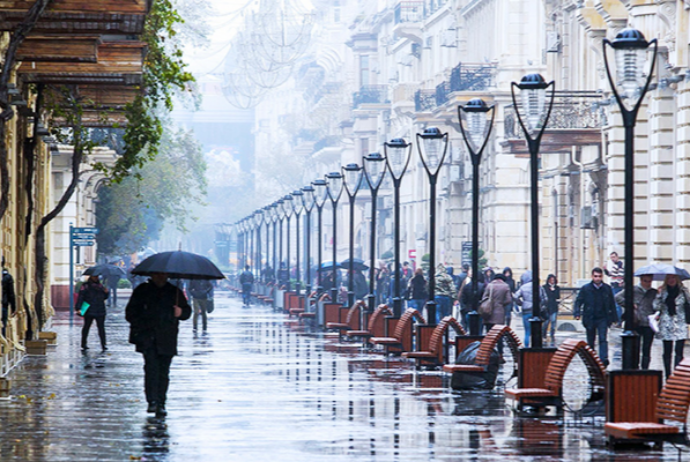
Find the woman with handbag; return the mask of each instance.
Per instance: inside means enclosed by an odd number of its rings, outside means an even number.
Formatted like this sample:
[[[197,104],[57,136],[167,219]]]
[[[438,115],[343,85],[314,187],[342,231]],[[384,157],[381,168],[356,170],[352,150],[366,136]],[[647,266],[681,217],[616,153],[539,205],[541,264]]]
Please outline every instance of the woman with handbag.
[[[659,289],[658,294],[654,302],[654,310],[659,313],[659,336],[663,342],[663,357],[665,377],[668,378],[677,365],[682,361],[685,341],[688,336],[688,329],[687,324],[686,309],[690,307],[690,293],[687,288],[683,286],[677,275],[666,275],[663,285]],[[675,356],[672,367],[672,355],[675,350]]]
[[[84,351],[88,349],[87,340],[92,323],[96,320],[97,328],[103,352],[107,350],[105,326],[106,309],[105,302],[109,295],[108,289],[101,284],[99,277],[95,275],[91,275],[87,281],[80,287],[76,304],[77,312],[84,317],[84,322],[81,334],[81,349]],[[82,315],[82,307],[85,306],[85,310]]]

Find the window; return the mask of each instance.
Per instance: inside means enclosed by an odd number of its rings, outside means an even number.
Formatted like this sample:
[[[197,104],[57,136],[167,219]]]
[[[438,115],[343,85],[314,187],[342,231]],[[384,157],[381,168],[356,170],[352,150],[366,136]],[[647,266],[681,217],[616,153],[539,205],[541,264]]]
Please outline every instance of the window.
[[[360,87],[364,87],[369,85],[369,78],[370,70],[369,55],[360,55]]]

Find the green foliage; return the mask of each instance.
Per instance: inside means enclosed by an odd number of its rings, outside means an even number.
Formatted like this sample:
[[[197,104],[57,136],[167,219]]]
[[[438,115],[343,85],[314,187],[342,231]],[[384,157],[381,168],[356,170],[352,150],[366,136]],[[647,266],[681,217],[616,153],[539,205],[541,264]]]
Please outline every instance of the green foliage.
[[[120,289],[127,289],[132,288],[131,282],[127,279],[125,278],[119,279],[117,287]]]
[[[389,260],[394,258],[394,254],[392,250],[388,250],[381,255],[381,259],[384,260]]]
[[[194,219],[190,210],[192,206],[202,203],[206,192],[206,183],[205,176],[206,166],[200,147],[190,131],[173,130],[170,123],[166,122],[160,146],[160,154],[153,160],[135,169],[133,175],[124,179],[118,183],[112,183],[99,190],[99,204],[96,217],[101,232],[97,238],[100,254],[111,255],[136,252],[150,241],[158,238],[165,222],[170,220],[178,230],[185,231],[187,222]]]
[[[485,253],[482,249],[478,249],[478,266],[480,270],[483,268],[487,267],[488,263],[488,259],[484,257]],[[471,260],[472,257],[472,252],[470,250],[469,254]]]
[[[154,159],[159,151],[159,145],[163,136],[163,127],[157,113],[164,110],[170,112],[173,108],[173,96],[178,92],[185,91],[194,79],[191,73],[184,70],[186,66],[182,59],[182,51],[179,43],[175,40],[176,30],[184,21],[170,0],[155,0],[148,16],[140,39],[148,45],[143,71],[142,90],[132,103],[128,103],[125,110],[128,122],[124,135],[125,148],[112,169],[100,163],[94,166],[104,172],[115,182],[120,182],[132,173],[133,169],[141,168],[145,163]]]

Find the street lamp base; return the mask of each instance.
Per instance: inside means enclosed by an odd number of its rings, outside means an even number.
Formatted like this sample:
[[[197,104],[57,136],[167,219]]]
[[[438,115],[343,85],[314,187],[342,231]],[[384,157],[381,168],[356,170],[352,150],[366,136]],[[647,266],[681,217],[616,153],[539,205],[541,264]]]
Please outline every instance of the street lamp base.
[[[640,346],[640,337],[635,331],[626,330],[621,334],[622,344],[622,370],[639,370]]]
[[[476,311],[472,311],[467,314],[468,325],[469,327],[469,335],[474,336],[481,335],[481,319],[479,313]]]
[[[529,320],[531,332],[530,339],[531,348],[535,349],[538,348],[543,348],[543,344],[542,327],[543,322],[541,318],[534,316]]]
[[[393,298],[393,317],[397,319],[401,318],[402,312],[403,299],[396,297],[397,298]]]
[[[427,325],[432,326],[436,326],[437,322],[436,318],[437,306],[437,305],[435,301],[428,301],[425,306],[427,311]]]
[[[355,302],[355,295],[353,291],[348,291],[348,297],[347,306],[348,308],[354,306]]]
[[[375,295],[368,295],[367,298],[367,310],[369,313],[373,313],[375,309],[376,297]]]
[[[339,303],[338,290],[338,289],[334,287],[334,288],[331,289],[331,299],[333,303]]]

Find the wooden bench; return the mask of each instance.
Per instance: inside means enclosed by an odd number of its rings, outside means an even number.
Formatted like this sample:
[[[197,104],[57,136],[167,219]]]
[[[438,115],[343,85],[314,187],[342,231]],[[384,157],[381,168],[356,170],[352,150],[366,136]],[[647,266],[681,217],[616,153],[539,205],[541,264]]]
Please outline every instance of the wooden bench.
[[[538,407],[555,406],[558,414],[561,415],[564,404],[562,396],[563,380],[565,373],[573,358],[577,355],[582,359],[586,366],[590,378],[591,392],[588,402],[603,401],[605,390],[605,367],[594,351],[590,348],[584,340],[568,339],[559,346],[548,365],[545,376],[543,388],[509,388],[505,390],[506,398],[517,403],[517,412],[522,414],[525,406],[533,406]]]
[[[423,364],[429,364],[435,366],[441,365],[445,363],[444,356],[444,338],[446,340],[450,327],[459,335],[466,335],[466,333],[456,319],[450,316],[445,316],[433,329],[426,351],[421,351],[403,352],[402,357],[414,359],[417,367]]]
[[[489,364],[492,352],[496,349],[500,340],[504,338],[515,360],[515,364],[517,364],[518,351],[522,345],[520,339],[509,326],[499,325],[494,325],[484,337],[482,340],[473,365],[449,364],[443,366],[443,371],[451,373],[462,372],[475,373],[479,372],[484,373]]]
[[[687,427],[688,409],[690,405],[690,358],[686,358],[678,364],[674,371],[665,384],[656,402],[656,421],[646,422],[607,422],[604,427],[606,436],[612,445],[623,441],[634,442],[650,441],[657,443],[670,442],[676,444],[689,444],[687,436]],[[676,424],[663,423],[664,421],[672,421]]]
[[[423,324],[427,323],[416,309],[408,308],[396,323],[394,332],[392,337],[370,337],[370,343],[384,346],[385,353],[389,353],[391,349],[395,352],[412,351],[413,328],[415,320]]]
[[[329,322],[326,324],[326,328],[332,330],[338,330],[341,334],[345,331],[356,330],[360,329],[360,320],[361,310],[365,307],[364,303],[360,301],[356,303],[351,307],[347,309],[347,315],[344,322]]]
[[[345,335],[349,337],[358,337],[367,339],[373,337],[383,337],[385,334],[385,326],[386,316],[392,316],[392,311],[386,304],[381,304],[370,317],[368,321],[368,325],[366,330],[349,330],[345,332]]]

